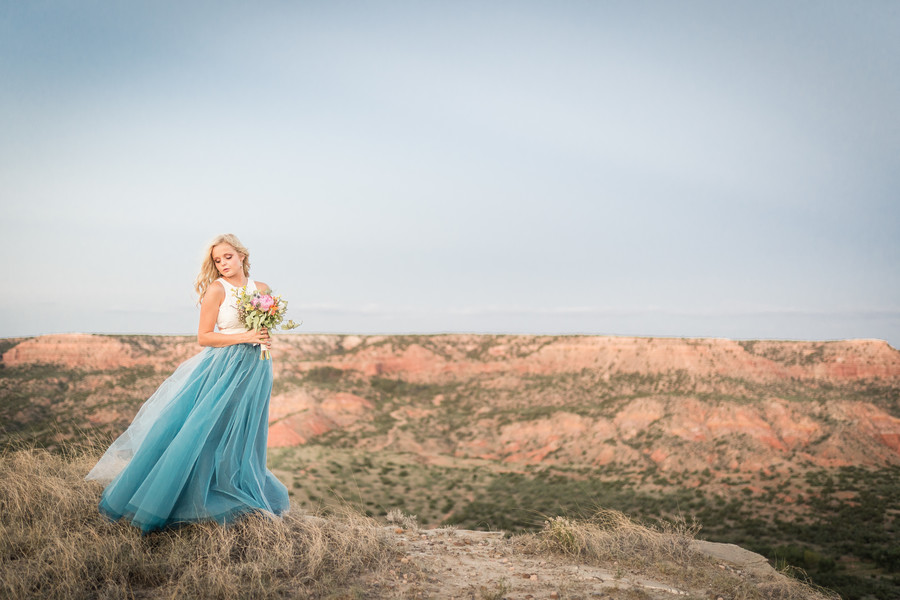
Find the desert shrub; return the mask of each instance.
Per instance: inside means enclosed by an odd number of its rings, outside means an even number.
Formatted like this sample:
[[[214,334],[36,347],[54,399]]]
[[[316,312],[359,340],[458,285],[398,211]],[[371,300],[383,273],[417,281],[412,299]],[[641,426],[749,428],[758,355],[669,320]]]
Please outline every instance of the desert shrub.
[[[333,385],[340,381],[344,374],[343,370],[338,368],[326,366],[315,367],[307,371],[304,377],[307,382],[324,386]]]
[[[612,561],[647,562],[666,560],[682,563],[688,562],[697,553],[690,547],[699,526],[682,521],[670,522],[651,527],[638,524],[621,512],[608,509],[601,509],[588,519],[574,520],[564,516],[556,516],[545,521],[544,528],[537,534],[543,546],[552,551],[579,557],[591,561],[608,562]]]

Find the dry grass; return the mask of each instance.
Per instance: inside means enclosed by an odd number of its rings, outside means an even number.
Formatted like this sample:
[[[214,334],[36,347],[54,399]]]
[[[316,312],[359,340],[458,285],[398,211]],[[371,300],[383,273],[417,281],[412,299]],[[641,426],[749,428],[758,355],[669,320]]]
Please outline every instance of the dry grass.
[[[241,599],[378,597],[378,583],[399,559],[384,527],[352,510],[342,509],[314,517],[293,512],[281,520],[260,515],[247,517],[226,528],[209,522],[145,536],[129,525],[107,521],[96,509],[102,486],[82,479],[97,457],[97,449],[67,449],[58,454],[36,449],[0,450],[0,598],[84,598],[196,598]],[[706,591],[730,600],[832,600],[834,595],[782,575],[745,572],[724,568],[691,546],[697,527],[682,522],[650,528],[636,523],[617,511],[601,510],[588,520],[548,519],[542,531],[513,537],[509,542],[513,551],[569,556],[575,562],[592,563],[615,572],[617,577],[653,578],[684,589]],[[483,598],[498,598],[507,595],[508,583],[489,581],[472,592]],[[397,510],[387,520],[416,534],[416,518]]]
[[[694,549],[692,543],[699,526],[681,521],[650,527],[636,523],[619,511],[600,509],[592,518],[585,520],[574,520],[563,517],[548,519],[539,533],[519,536],[519,546],[525,552],[559,554],[572,557],[584,562],[615,569],[619,577],[631,574],[660,579],[675,586],[709,590],[719,596],[736,600],[833,600],[839,597],[834,593],[780,573],[744,572],[724,568],[708,556]]]
[[[655,528],[637,524],[621,512],[601,508],[588,520],[575,520],[564,517],[554,517],[545,521],[543,530],[537,535],[537,544],[545,550],[568,555],[592,562],[607,564],[615,562],[625,567],[640,569],[662,562],[687,563],[697,555],[691,548],[691,543],[699,527],[694,524],[689,525],[683,522],[667,523]]]
[[[228,527],[209,523],[143,536],[130,525],[109,522],[96,510],[102,486],[82,479],[97,457],[95,450],[68,450],[60,455],[34,449],[0,451],[0,598],[214,598],[225,599],[341,596],[349,597],[365,593],[359,582],[364,574],[380,572],[395,555],[376,522],[347,509],[318,517],[299,515],[296,510],[282,519],[251,515]]]
[[[398,526],[413,533],[418,532],[419,528],[416,515],[409,515],[398,509],[392,509],[387,514],[385,518],[388,523]]]

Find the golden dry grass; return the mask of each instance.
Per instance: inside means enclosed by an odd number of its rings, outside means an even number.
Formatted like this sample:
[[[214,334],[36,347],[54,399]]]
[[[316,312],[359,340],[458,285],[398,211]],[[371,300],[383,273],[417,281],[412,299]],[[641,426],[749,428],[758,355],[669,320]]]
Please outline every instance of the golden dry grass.
[[[282,519],[251,515],[228,527],[206,523],[143,536],[130,525],[109,522],[98,513],[97,506],[102,486],[82,479],[97,457],[96,451],[69,449],[58,455],[34,448],[0,451],[0,597],[21,599],[34,598],[186,598],[253,599],[337,596],[350,597],[362,594],[361,575],[380,571],[395,555],[381,528],[374,521],[347,509],[319,517],[298,514],[296,509]]]
[[[600,509],[589,519],[575,520],[564,517],[555,517],[545,521],[543,529],[535,534],[525,534],[519,537],[520,548],[527,552],[560,554],[605,567],[615,566],[622,575],[626,573],[658,578],[674,585],[694,589],[716,590],[717,594],[732,600],[833,600],[840,597],[832,592],[780,573],[746,572],[724,568],[711,558],[695,549],[692,543],[700,526],[683,522],[665,523],[658,526],[648,526],[636,523],[623,513],[608,509]]]
[[[640,569],[666,561],[682,564],[690,561],[696,554],[691,548],[691,543],[699,527],[694,524],[689,525],[683,522],[665,523],[658,527],[650,527],[638,524],[621,512],[608,509],[599,509],[587,520],[576,520],[558,516],[545,521],[543,530],[536,536],[538,546],[546,550],[578,557],[587,561],[606,564],[619,561],[623,566]]]

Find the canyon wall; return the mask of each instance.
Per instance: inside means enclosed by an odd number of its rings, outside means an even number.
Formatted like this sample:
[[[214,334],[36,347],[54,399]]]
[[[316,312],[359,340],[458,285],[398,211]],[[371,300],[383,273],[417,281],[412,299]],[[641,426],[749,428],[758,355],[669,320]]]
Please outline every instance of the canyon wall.
[[[270,447],[300,445],[340,431],[345,444],[415,453],[432,462],[446,457],[519,463],[654,465],[663,470],[780,470],[803,466],[900,465],[900,352],[879,339],[817,342],[575,336],[504,336],[482,335],[370,336],[289,334],[278,336],[272,351],[277,378],[270,409]],[[33,400],[3,414],[6,430],[20,430],[55,407],[80,428],[124,428],[145,397],[184,359],[201,350],[193,338],[172,336],[108,336],[68,334],[11,341],[1,360],[6,375],[56,367],[44,383],[18,383],[33,391]],[[7,376],[4,395],[10,396],[12,384]]]

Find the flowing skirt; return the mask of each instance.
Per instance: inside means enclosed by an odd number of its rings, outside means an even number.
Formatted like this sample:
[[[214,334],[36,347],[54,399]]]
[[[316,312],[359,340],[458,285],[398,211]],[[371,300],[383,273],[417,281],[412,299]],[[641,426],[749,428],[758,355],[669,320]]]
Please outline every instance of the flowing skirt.
[[[272,364],[270,360],[260,360],[258,347],[246,343],[220,348],[207,348],[182,364],[145,403],[126,432],[116,440],[86,478],[110,482],[102,494],[99,510],[113,521],[124,518],[145,532],[206,520],[227,523],[246,513],[260,511],[280,515],[287,511],[289,504],[287,489],[266,467],[269,401],[272,387]]]

